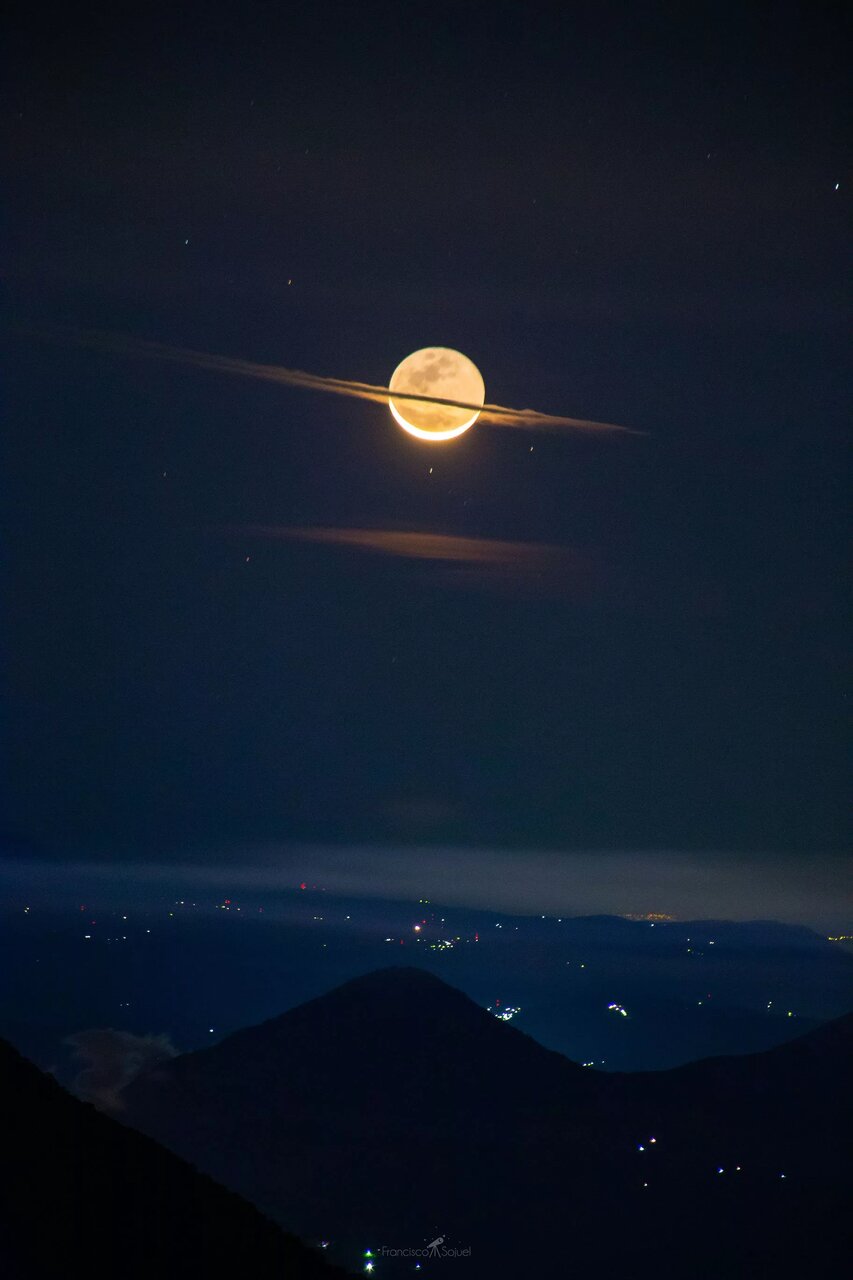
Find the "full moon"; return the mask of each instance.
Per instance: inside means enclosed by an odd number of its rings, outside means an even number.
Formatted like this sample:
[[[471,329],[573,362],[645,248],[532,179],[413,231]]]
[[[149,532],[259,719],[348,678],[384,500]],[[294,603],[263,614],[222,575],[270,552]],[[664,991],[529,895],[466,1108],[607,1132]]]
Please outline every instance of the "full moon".
[[[410,354],[397,366],[390,380],[389,390],[399,394],[408,393],[479,405],[484,404],[485,390],[482,376],[472,361],[456,350],[439,347],[428,347]],[[430,441],[445,441],[459,436],[472,426],[479,416],[480,410],[409,400],[395,402],[393,396],[388,399],[391,413],[402,428],[419,439]]]

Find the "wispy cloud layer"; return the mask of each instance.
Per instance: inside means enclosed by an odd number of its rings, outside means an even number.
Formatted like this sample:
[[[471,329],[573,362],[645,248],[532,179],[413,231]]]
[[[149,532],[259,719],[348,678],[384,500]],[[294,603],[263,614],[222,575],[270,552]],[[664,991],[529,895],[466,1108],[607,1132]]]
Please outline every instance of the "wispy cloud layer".
[[[43,901],[67,901],[70,892],[86,893],[102,902],[126,903],[130,894],[137,903],[165,895],[170,900],[189,891],[291,894],[305,880],[332,893],[368,898],[416,901],[424,896],[437,903],[523,914],[575,915],[665,912],[682,919],[770,919],[810,925],[826,931],[849,932],[853,917],[848,860],[840,856],[815,852],[812,856],[672,850],[559,851],[453,847],[445,845],[343,846],[281,844],[258,847],[208,850],[201,862],[163,856],[158,861],[60,864],[0,860],[0,888],[12,895],[24,884]],[[266,903],[265,919],[275,916],[274,904]]]
[[[587,555],[552,544],[471,537],[423,531],[329,527],[297,527],[254,525],[241,528],[240,534],[272,540],[305,542],[341,548],[413,562],[428,563],[453,570],[441,578],[444,582],[461,586],[482,586],[495,589],[528,590],[549,597],[556,595],[587,596],[602,586],[603,570]]]
[[[387,405],[390,393],[388,388],[352,380],[314,374],[277,365],[268,365],[100,331],[49,333],[33,331],[30,335],[119,355],[154,359],[217,372],[364,400]],[[613,424],[542,412],[529,408],[519,409],[488,403],[484,405],[429,396],[394,391],[394,401],[413,401],[481,411],[479,421],[493,425],[543,429],[566,429],[590,432],[640,434],[627,428]]]

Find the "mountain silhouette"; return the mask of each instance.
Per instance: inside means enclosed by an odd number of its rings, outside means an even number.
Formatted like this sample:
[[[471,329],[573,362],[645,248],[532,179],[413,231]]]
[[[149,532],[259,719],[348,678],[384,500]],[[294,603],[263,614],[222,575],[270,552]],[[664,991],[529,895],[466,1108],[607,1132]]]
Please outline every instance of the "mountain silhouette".
[[[299,1280],[344,1280],[345,1273],[294,1237],[289,1237],[253,1207],[148,1138],[125,1127],[73,1097],[5,1042],[0,1040],[0,1274],[7,1280],[63,1275],[190,1277],[221,1266],[241,1275]]]
[[[561,1258],[596,1275],[660,1276],[663,1257],[672,1276],[804,1275],[839,1262],[843,1255],[841,1189],[846,1166],[844,1123],[853,1017],[762,1054],[710,1060],[664,1072],[605,1074],[586,1069],[543,1047],[430,974],[418,969],[389,969],[358,978],[267,1023],[235,1033],[217,1045],[161,1063],[126,1089],[124,1118],[244,1195],[282,1225],[307,1237],[332,1236],[350,1261],[365,1247],[411,1248],[442,1234],[450,1245],[472,1248],[465,1274],[563,1274]]]

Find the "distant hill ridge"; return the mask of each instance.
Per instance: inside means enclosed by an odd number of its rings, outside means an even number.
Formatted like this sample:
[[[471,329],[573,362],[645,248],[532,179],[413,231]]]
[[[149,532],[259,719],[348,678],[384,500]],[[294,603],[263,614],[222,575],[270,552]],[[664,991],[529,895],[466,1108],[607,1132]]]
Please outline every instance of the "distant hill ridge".
[[[672,1275],[715,1276],[802,1275],[841,1259],[842,1190],[848,1167],[845,1119],[853,1018],[846,1018],[763,1054],[709,1060],[662,1072],[606,1074],[582,1067],[543,1047],[421,968],[397,968],[370,972],[259,1026],[242,1030],[211,1047],[161,1063],[126,1090],[127,1119],[239,1191],[285,1226],[306,1236],[331,1235],[349,1249],[380,1240],[393,1244],[449,1232],[473,1245],[466,1276],[495,1274],[494,1267],[544,1275],[570,1236],[572,1264],[598,1274],[659,1275],[661,1240],[688,1269]]]

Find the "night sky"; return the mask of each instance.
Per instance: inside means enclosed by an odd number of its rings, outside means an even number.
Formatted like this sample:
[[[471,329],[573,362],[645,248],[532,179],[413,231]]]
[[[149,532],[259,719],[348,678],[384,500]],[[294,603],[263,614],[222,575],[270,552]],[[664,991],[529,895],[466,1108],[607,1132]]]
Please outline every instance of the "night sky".
[[[7,213],[6,702],[8,847],[16,857],[155,860],[234,857],[254,847],[359,843],[404,858],[406,849],[626,850],[795,857],[801,864],[845,848],[842,574],[845,478],[842,426],[850,389],[845,291],[850,172],[842,130],[845,66],[840,5],[257,5],[69,12],[49,27],[36,9],[16,26],[6,116],[14,166]],[[431,344],[459,348],[481,368],[489,401],[623,424],[639,434],[601,435],[480,425],[448,445],[409,439],[380,406],[90,349],[72,336],[93,329],[383,385],[406,353]]]

